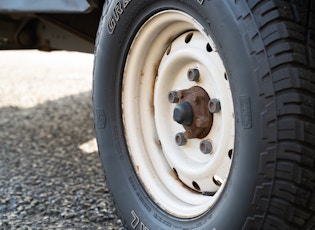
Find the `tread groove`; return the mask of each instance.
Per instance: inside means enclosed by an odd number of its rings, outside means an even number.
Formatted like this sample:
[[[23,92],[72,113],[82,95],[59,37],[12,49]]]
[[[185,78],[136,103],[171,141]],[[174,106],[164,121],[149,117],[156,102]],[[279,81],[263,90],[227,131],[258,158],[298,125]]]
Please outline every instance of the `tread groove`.
[[[311,201],[315,200],[313,193],[315,185],[315,158],[314,154],[315,142],[315,122],[314,99],[315,85],[314,72],[315,68],[314,53],[314,10],[315,6],[314,1],[300,1],[294,0],[286,1],[282,0],[262,1],[247,1],[256,28],[250,28],[251,31],[257,30],[264,47],[251,55],[260,61],[262,67],[258,68],[256,72],[264,84],[263,87],[274,86],[260,93],[265,100],[265,110],[262,117],[265,128],[263,137],[268,148],[267,152],[261,153],[260,177],[261,185],[271,183],[268,187],[264,186],[263,190],[257,186],[254,203],[264,196],[264,204],[257,204],[262,212],[259,219],[260,223],[252,223],[248,217],[248,226],[260,226],[267,229],[310,229],[315,227],[314,208]],[[276,197],[276,193],[289,195]],[[284,211],[291,213],[291,216],[284,215]],[[268,70],[259,69],[269,67]],[[270,209],[266,213],[262,211]],[[255,215],[250,218],[255,219]],[[271,131],[276,133],[270,134]]]

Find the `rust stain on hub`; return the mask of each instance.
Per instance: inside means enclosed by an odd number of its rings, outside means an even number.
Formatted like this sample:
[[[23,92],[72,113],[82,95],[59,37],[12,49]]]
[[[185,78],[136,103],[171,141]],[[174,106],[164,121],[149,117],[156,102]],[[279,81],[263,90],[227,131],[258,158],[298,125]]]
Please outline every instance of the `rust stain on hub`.
[[[213,115],[209,112],[208,107],[208,102],[210,101],[210,97],[204,89],[198,86],[193,87],[185,90],[178,91],[179,104],[180,103],[187,101],[191,105],[193,112],[193,122],[189,125],[183,125],[186,131],[185,134],[185,138],[190,139],[197,138],[201,139],[207,136],[211,129],[213,121]]]

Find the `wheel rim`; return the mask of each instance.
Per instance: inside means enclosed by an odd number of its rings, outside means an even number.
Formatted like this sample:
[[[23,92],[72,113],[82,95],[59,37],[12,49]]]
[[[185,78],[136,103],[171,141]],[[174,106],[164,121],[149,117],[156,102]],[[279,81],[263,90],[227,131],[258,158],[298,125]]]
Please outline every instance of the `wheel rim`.
[[[235,133],[233,102],[229,83],[223,63],[211,38],[203,33],[203,28],[192,17],[179,11],[170,10],[159,13],[150,18],[141,28],[135,37],[127,57],[122,86],[122,114],[125,130],[125,136],[131,160],[138,177],[146,191],[158,206],[167,212],[179,218],[193,218],[201,215],[211,208],[218,200],[227,181],[233,156]],[[194,117],[192,123],[197,123],[196,118],[205,117],[196,108],[199,103],[202,110],[208,109],[206,102],[194,102],[193,95],[205,94],[205,101],[209,98],[219,109],[209,112],[205,120],[210,121],[197,127],[203,127],[204,134],[190,137],[189,133],[196,130],[196,125],[190,130],[191,125],[183,125],[175,122],[173,117],[175,108],[182,106],[181,102],[187,101],[191,106],[193,112],[186,112]],[[179,101],[171,97],[170,93],[175,92],[181,95]],[[182,97],[193,88],[198,91],[186,97]],[[199,72],[199,78],[194,79],[193,70]],[[179,143],[181,136],[185,136],[183,143]],[[189,80],[188,74],[192,74]],[[182,118],[187,119],[186,115]]]

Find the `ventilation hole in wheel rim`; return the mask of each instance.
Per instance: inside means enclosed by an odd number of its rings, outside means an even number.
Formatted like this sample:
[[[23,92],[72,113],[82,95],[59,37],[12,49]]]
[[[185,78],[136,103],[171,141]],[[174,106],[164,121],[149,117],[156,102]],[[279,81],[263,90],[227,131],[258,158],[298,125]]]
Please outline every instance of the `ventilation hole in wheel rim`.
[[[209,43],[208,43],[206,47],[206,48],[208,52],[212,52],[213,51]]]
[[[193,36],[193,33],[189,33],[186,37],[185,39],[185,43],[189,43],[191,40]]]
[[[166,53],[166,55],[169,55],[171,51],[172,48],[171,45],[167,48]]]
[[[231,160],[232,158],[233,152],[232,148],[230,151],[229,149],[228,155]]]
[[[225,80],[228,80],[228,77],[226,72],[224,75]]]
[[[215,175],[213,178],[213,182],[218,186],[221,186],[223,182],[223,181],[219,176]]]
[[[197,182],[193,181],[192,184],[195,189],[199,191],[200,191],[200,187]]]
[[[173,171],[176,177],[178,178],[178,174],[176,169],[174,168],[173,167]]]

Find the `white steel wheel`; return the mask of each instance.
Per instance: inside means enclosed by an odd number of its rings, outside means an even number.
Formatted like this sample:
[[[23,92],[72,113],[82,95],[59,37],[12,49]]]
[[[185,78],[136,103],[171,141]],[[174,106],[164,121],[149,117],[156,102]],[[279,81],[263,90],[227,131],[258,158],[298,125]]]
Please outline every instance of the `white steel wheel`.
[[[163,210],[179,218],[193,218],[201,215],[211,208],[218,200],[222,191],[227,183],[232,161],[235,138],[235,127],[233,103],[229,81],[226,71],[215,45],[211,38],[204,33],[202,26],[186,13],[173,10],[167,10],[159,13],[150,18],[140,29],[134,39],[128,54],[122,84],[122,114],[125,131],[125,137],[132,163],[137,175],[146,191],[150,196]]]

